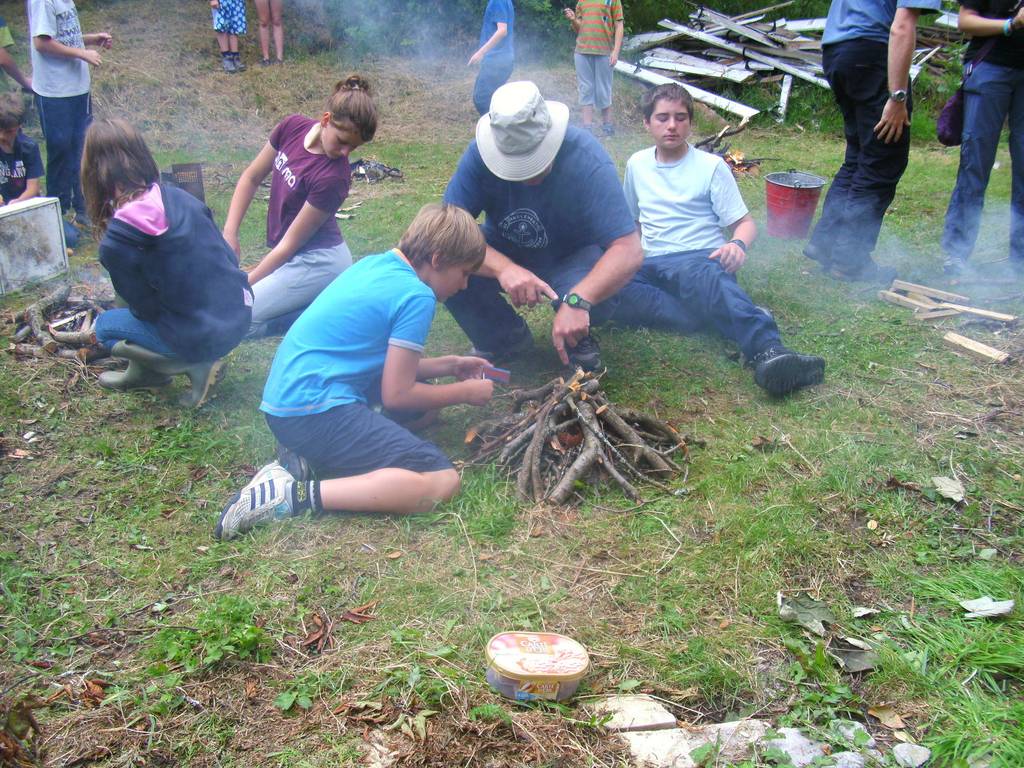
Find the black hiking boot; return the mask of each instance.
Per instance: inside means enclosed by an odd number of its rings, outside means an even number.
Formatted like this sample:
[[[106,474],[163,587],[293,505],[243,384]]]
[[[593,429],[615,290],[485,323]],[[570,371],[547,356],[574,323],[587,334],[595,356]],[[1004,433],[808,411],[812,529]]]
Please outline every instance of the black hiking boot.
[[[889,286],[897,276],[897,270],[892,267],[880,265],[870,258],[861,265],[851,266],[840,265],[833,263],[830,268],[825,271],[826,275],[840,281],[847,282],[861,282]]]
[[[571,368],[580,368],[587,372],[599,371],[602,367],[599,343],[592,333],[578,341],[576,346],[567,350]]]
[[[516,335],[505,343],[496,346],[495,350],[479,349],[474,345],[469,352],[469,355],[483,358],[494,364],[506,363],[532,351],[534,347],[534,340],[529,327],[524,324],[516,331]]]
[[[755,384],[774,396],[783,396],[801,388],[822,383],[824,378],[825,362],[821,357],[797,353],[783,346],[769,347],[751,360],[754,371]]]
[[[290,475],[298,481],[305,482],[313,479],[313,474],[306,459],[277,441],[276,452],[278,462]]]

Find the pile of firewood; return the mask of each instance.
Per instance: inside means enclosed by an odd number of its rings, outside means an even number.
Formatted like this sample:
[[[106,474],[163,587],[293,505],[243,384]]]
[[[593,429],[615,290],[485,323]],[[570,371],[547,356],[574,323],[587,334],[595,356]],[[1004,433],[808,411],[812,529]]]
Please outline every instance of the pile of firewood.
[[[688,455],[688,438],[680,434],[670,425],[656,418],[614,405],[601,390],[599,379],[591,374],[578,371],[569,381],[557,378],[534,390],[516,390],[510,394],[514,412],[508,416],[482,423],[469,431],[465,442],[478,444],[473,460],[493,460],[516,476],[516,495],[527,501],[563,504],[570,500],[581,480],[611,478],[631,500],[642,500],[634,483],[648,483],[669,494],[673,491],[664,483],[682,472]]]
[[[108,350],[97,344],[93,327],[96,317],[108,308],[109,302],[100,301],[80,293],[73,294],[71,286],[63,286],[51,292],[25,309],[17,319],[21,324],[15,332],[9,351],[17,356],[40,358],[56,357],[91,364],[100,359],[109,357]]]

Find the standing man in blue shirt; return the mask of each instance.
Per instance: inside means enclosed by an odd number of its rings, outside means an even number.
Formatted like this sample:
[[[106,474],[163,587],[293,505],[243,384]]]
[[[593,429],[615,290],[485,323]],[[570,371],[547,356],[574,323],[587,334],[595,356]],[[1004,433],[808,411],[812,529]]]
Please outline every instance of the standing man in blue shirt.
[[[805,256],[820,262],[825,273],[838,280],[889,283],[896,275],[895,269],[878,265],[872,258],[884,214],[891,203],[909,157],[911,103],[909,71],[916,42],[916,21],[922,12],[939,12],[941,0],[832,0],[822,41],[824,71],[843,116],[847,146],[844,160],[829,189],[818,224],[804,250]]]
[[[481,29],[478,50],[469,58],[468,66],[480,65],[480,69],[474,86],[473,97],[474,105],[481,116],[487,113],[493,93],[508,80],[514,65],[514,25],[515,13],[512,0],[488,0]]]

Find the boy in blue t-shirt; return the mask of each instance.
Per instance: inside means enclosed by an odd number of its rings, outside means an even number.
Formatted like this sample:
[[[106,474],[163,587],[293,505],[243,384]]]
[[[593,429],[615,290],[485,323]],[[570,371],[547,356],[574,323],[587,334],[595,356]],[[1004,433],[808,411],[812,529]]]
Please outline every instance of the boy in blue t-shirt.
[[[474,85],[473,96],[474,105],[480,115],[488,113],[493,92],[508,80],[514,65],[514,25],[515,13],[512,0],[488,0],[481,29],[478,48],[467,62],[471,66],[479,64],[480,69]]]
[[[484,405],[492,396],[493,382],[482,377],[487,361],[479,357],[452,356],[421,358],[437,303],[465,288],[469,276],[484,262],[485,241],[471,214],[451,204],[435,204],[423,207],[395,249],[360,260],[330,284],[302,314],[284,337],[272,364],[260,408],[279,444],[278,452],[295,474],[276,461],[266,466],[224,508],[214,534],[219,539],[231,539],[259,523],[301,514],[307,510],[385,513],[421,513],[457,494],[461,479],[449,460],[438,448],[372,408],[377,402],[391,412],[433,411],[457,403]],[[454,377],[455,383],[429,384],[427,379]],[[307,480],[303,465],[308,466],[321,480]]]
[[[19,95],[12,93],[0,94],[0,205],[33,198],[40,195],[40,179],[43,175],[44,171],[38,144],[20,132],[24,115],[24,103]]]

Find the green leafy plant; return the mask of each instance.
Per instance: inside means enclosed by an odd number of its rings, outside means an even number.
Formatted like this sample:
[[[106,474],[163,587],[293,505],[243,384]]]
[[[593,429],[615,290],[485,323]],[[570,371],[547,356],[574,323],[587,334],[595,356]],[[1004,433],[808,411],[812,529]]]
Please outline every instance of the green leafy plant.
[[[255,620],[256,605],[243,597],[223,596],[211,607],[197,617],[194,628],[175,627],[163,629],[154,636],[149,649],[150,657],[163,662],[180,664],[187,672],[216,665],[229,659],[264,661],[269,657],[269,639],[266,632]]]

